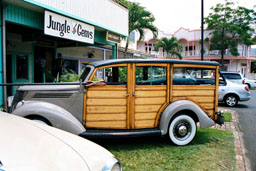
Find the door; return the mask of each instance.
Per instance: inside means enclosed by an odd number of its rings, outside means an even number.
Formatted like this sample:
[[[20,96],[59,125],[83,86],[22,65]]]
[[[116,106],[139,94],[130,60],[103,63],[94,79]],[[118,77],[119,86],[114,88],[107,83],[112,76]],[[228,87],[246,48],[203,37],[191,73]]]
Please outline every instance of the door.
[[[8,63],[7,70],[7,82],[10,83],[26,83],[31,82],[31,55],[27,54],[18,54],[15,53],[11,54],[7,54],[7,65]],[[12,86],[7,88],[8,90],[8,96],[12,95],[15,91],[15,87]]]
[[[130,85],[128,74],[131,69],[130,64],[121,64],[119,65],[114,65],[100,68],[95,70],[90,80],[95,81],[106,80],[106,86],[94,86],[87,88],[84,101],[85,101],[84,111],[85,121],[85,128],[112,129],[130,129],[129,117],[129,113],[130,103],[129,105],[130,97],[129,93]]]
[[[152,128],[157,127],[160,114],[164,108],[165,108],[169,101],[169,66],[166,64],[134,64],[133,66],[132,96],[131,103],[132,101],[131,108],[131,128],[135,129],[148,128]]]

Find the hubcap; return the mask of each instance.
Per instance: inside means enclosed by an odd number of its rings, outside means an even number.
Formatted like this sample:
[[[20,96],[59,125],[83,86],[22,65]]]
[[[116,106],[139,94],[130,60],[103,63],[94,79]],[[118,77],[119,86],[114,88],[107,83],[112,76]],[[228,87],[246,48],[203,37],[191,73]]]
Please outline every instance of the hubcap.
[[[173,128],[173,133],[176,138],[180,140],[184,140],[188,138],[190,136],[191,132],[191,126],[189,122],[185,120],[179,120],[181,121],[177,122]]]
[[[226,101],[229,106],[234,106],[236,103],[236,98],[231,96],[232,97],[228,97]]]

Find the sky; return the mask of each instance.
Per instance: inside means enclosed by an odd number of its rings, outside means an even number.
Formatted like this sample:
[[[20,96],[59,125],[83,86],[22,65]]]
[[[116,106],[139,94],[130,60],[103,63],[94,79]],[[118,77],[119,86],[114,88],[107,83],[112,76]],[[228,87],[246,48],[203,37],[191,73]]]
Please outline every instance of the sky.
[[[192,30],[201,28],[201,0],[129,0],[134,2],[138,2],[154,15],[156,19],[154,23],[156,27],[160,30],[170,34],[174,33],[176,31],[181,27]],[[204,18],[208,15],[211,7],[216,5],[218,3],[224,3],[226,0],[204,0]],[[234,0],[232,1],[240,4],[238,5],[251,9],[256,5],[256,0]],[[256,6],[254,9],[256,10]]]

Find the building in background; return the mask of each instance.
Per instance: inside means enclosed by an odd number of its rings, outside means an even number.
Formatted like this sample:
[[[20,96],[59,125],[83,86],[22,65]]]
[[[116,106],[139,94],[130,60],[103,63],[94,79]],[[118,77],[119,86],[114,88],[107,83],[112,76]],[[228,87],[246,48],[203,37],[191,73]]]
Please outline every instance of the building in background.
[[[181,28],[173,34],[167,34],[159,30],[158,36],[155,40],[153,37],[153,34],[149,31],[146,30],[145,35],[145,40],[137,42],[137,50],[148,53],[151,57],[158,58],[165,58],[166,54],[161,47],[158,52],[154,50],[155,44],[163,37],[171,38],[172,37],[176,37],[180,42],[183,46],[183,53],[182,51],[183,60],[201,60],[201,56],[200,52],[201,46],[200,42],[201,36],[201,30],[192,30]],[[225,52],[224,61],[225,71],[230,71],[239,72],[246,76],[251,77],[251,63],[256,62],[256,47],[255,45],[248,47],[240,43],[237,48],[240,54],[239,56],[232,56],[228,48]],[[205,51],[204,56],[204,60],[209,61],[214,61],[221,62],[221,56],[220,51],[216,50],[212,51],[209,50],[210,45],[209,42],[204,42],[204,47]],[[204,32],[205,37],[209,37],[209,30]]]
[[[64,69],[73,70],[71,71],[80,74],[84,65],[90,61],[110,59],[116,59],[118,56],[118,45],[123,37],[127,37],[128,33],[128,8],[114,0],[103,0],[99,1],[89,0],[61,0],[57,1],[47,0],[1,0],[1,20],[0,30],[1,34],[0,59],[0,65],[3,66],[0,70],[0,83],[4,82],[11,83],[27,83],[52,82],[56,79],[57,73],[56,65],[57,65],[56,59],[59,54],[63,60]],[[8,96],[14,94],[15,87],[7,87],[7,95],[0,90],[0,105],[2,105],[3,95]]]

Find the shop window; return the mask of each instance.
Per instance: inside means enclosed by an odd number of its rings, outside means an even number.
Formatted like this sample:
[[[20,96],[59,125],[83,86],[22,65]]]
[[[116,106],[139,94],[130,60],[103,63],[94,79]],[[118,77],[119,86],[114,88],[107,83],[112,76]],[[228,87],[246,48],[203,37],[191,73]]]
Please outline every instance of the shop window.
[[[16,79],[26,79],[27,81],[28,77],[28,56],[18,55],[16,57]]]
[[[136,79],[136,85],[166,85],[166,67],[156,66],[140,66],[136,67],[135,75]]]
[[[213,69],[193,68],[187,67],[189,68],[183,67],[178,67],[173,69],[173,85],[215,85],[215,70]]]
[[[96,74],[94,76],[92,81],[100,81],[104,80],[105,81],[107,85],[126,85],[127,83],[127,67],[110,67],[106,68],[97,70]]]
[[[78,74],[78,60],[64,59],[64,70],[65,72],[69,72]]]

